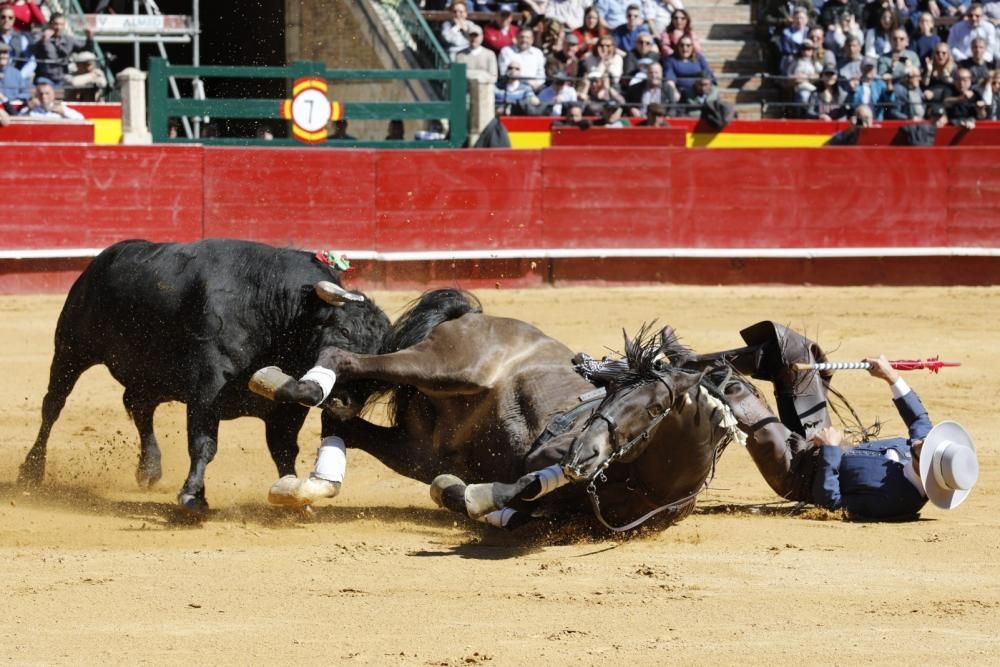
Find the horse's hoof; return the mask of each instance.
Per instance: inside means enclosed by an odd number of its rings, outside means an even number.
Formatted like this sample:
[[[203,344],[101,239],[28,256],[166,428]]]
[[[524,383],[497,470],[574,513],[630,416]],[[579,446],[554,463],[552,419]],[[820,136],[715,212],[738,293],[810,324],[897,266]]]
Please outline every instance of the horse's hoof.
[[[294,475],[285,475],[273,484],[269,491],[268,498],[269,503],[282,506],[300,508],[307,506],[320,499],[335,497],[339,492],[342,483],[327,480],[311,476],[305,480],[301,480]]]
[[[464,497],[466,486],[464,482],[456,476],[448,474],[436,476],[430,487],[430,496],[437,506],[442,507],[454,512],[465,514],[466,510]]]
[[[470,517],[474,519],[478,519],[483,516],[499,509],[494,496],[494,485],[491,483],[469,484],[464,491],[464,504],[465,510]]]
[[[198,515],[203,515],[207,513],[209,506],[203,495],[181,492],[178,496],[178,503],[181,509],[191,514]]]

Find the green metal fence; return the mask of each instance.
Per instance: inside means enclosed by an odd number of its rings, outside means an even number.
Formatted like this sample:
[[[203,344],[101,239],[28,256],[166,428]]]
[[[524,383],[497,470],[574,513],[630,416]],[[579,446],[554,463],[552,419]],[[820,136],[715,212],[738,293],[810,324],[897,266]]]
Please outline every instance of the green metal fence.
[[[416,50],[419,57],[429,59],[435,68],[445,68],[450,63],[450,59],[441,46],[434,33],[421,14],[419,9],[413,0],[382,0],[382,4],[394,8],[404,28],[417,46]]]
[[[186,117],[204,117],[238,119],[265,119],[284,122],[280,115],[282,99],[237,99],[231,98],[175,99],[168,96],[168,77],[180,78],[287,79],[289,92],[293,81],[303,77],[321,77],[331,83],[341,81],[371,82],[376,81],[443,81],[448,93],[448,99],[441,101],[417,102],[358,102],[343,100],[344,118],[351,120],[383,120],[448,119],[450,137],[446,140],[412,141],[387,141],[341,140],[325,142],[321,145],[328,147],[379,147],[388,148],[461,147],[466,141],[468,133],[466,66],[459,63],[451,64],[447,69],[429,70],[330,70],[321,62],[297,61],[286,67],[191,66],[167,64],[162,58],[152,58],[150,62],[147,90],[149,128],[156,143],[194,143],[250,145],[306,145],[293,138],[258,139],[251,137],[171,138],[167,135],[169,118]]]

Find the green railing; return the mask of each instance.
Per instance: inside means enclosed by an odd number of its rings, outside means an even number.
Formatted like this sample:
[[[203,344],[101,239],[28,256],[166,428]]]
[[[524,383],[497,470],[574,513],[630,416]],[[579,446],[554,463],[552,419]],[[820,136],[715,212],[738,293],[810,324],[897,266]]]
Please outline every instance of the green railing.
[[[293,138],[258,139],[251,137],[171,138],[167,135],[169,118],[200,117],[281,120],[281,99],[242,99],[220,98],[198,99],[173,99],[168,96],[168,78],[287,79],[289,92],[293,81],[302,77],[321,77],[329,82],[346,81],[364,82],[410,80],[443,81],[449,95],[445,101],[415,102],[357,102],[342,100],[345,120],[380,120],[449,119],[449,135],[448,140],[408,141],[387,141],[343,140],[323,142],[326,147],[372,147],[395,148],[432,147],[462,147],[466,141],[468,133],[466,66],[457,63],[441,70],[328,70],[323,63],[298,61],[284,67],[192,66],[169,65],[161,58],[152,58],[150,62],[147,91],[149,128],[155,143],[189,143],[255,145],[305,145]]]
[[[108,82],[108,88],[105,99],[108,101],[117,101],[119,94],[117,88],[115,75],[112,71],[108,60],[104,52],[99,43],[95,39],[94,44],[95,54],[97,61],[97,66],[103,71]],[[84,12],[78,0],[69,0],[65,4],[65,8],[68,20],[74,20],[79,23],[83,23]],[[80,33],[74,36],[82,36]]]
[[[443,69],[450,65],[450,60],[431,29],[421,14],[419,9],[413,0],[381,0],[383,5],[394,8],[404,28],[417,46],[418,55],[431,61],[434,68]]]

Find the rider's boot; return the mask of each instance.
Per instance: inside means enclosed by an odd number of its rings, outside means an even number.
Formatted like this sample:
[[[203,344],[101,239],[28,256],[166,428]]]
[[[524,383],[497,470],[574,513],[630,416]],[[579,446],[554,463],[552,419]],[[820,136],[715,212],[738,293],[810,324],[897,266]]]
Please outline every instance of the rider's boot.
[[[782,423],[749,384],[739,380],[731,380],[724,389],[725,396],[737,420],[739,429],[747,436],[746,446],[756,466],[768,484],[778,495],[790,500],[808,500],[812,475],[809,464],[812,448],[809,442]]]

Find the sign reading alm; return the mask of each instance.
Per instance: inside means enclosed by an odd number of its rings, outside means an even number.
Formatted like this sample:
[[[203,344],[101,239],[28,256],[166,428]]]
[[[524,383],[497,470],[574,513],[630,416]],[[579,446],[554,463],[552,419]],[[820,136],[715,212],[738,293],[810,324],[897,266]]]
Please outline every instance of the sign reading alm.
[[[79,30],[85,28],[92,30],[95,34],[132,34],[150,35],[176,33],[186,33],[190,31],[189,17],[181,15],[117,14],[87,14],[82,17],[83,21],[77,19],[74,23],[74,30]]]

